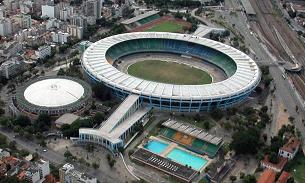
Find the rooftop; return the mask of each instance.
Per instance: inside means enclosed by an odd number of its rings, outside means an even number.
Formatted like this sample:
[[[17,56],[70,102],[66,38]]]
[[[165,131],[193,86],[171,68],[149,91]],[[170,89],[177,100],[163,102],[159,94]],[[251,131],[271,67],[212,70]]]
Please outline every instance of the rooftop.
[[[55,124],[60,125],[64,124],[68,124],[70,125],[75,121],[80,118],[80,117],[74,114],[69,113],[65,113],[67,114],[64,114],[55,121]]]
[[[51,107],[57,107],[67,105],[77,101],[78,100],[82,97],[84,93],[84,89],[82,85],[74,81],[68,79],[60,78],[54,78],[50,79],[47,79],[35,82],[30,85],[25,89],[24,94],[25,99],[29,102],[33,104],[38,106]]]
[[[283,171],[280,176],[276,182],[277,183],[286,183],[290,176],[290,173],[289,173],[285,171]]]
[[[157,169],[171,175],[183,180],[190,182],[198,173],[198,172],[186,166],[184,166],[168,159],[153,153],[149,151],[142,148],[139,148],[132,156],[132,157],[139,161]]]
[[[282,147],[279,149],[290,153],[294,153],[297,150],[301,143],[299,139],[295,137],[291,137],[293,138],[290,138],[288,142]]]
[[[269,166],[274,168],[277,169],[282,170],[286,164],[288,160],[288,159],[283,157],[279,157],[278,163],[276,164],[270,162],[269,160],[269,156],[267,155],[266,154],[263,160],[261,160],[261,164],[262,163],[266,165],[270,165]]]
[[[276,172],[273,170],[269,169],[265,169],[264,171],[259,178],[257,182],[258,183],[274,183],[274,182],[276,178]]]
[[[122,22],[122,24],[129,24],[133,23],[142,19],[158,13],[160,11],[153,10],[151,11],[146,12],[143,14],[141,14],[137,16],[130,19],[128,19]]]
[[[84,53],[82,59],[82,65],[86,72],[97,81],[106,83],[111,86],[125,91],[131,93],[153,97],[158,97],[183,100],[208,100],[221,97],[224,98],[243,93],[250,90],[257,85],[260,79],[260,72],[258,67],[254,61],[250,57],[238,50],[232,47],[219,42],[191,35],[174,33],[152,32],[137,32],[135,33],[127,33],[108,37],[92,44]],[[113,46],[119,43],[130,40],[135,40],[138,39],[164,39],[184,41],[209,47],[222,53],[230,57],[235,62],[237,69],[235,73],[229,78],[223,81],[204,85],[179,85],[160,83],[134,77],[120,71],[108,62],[106,56],[106,52]]]
[[[210,143],[215,145],[219,145],[222,141],[222,138],[218,137],[217,137],[206,132],[202,129],[189,124],[178,122],[174,120],[170,119],[161,124],[164,126],[175,130],[183,133],[194,137]]]

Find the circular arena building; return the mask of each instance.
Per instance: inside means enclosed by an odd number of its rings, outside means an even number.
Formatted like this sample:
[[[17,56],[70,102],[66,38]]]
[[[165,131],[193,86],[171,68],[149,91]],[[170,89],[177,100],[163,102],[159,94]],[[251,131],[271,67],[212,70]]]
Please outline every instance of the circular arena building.
[[[21,113],[29,116],[34,117],[40,114],[47,114],[51,116],[58,116],[67,113],[79,113],[83,111],[90,104],[92,93],[90,85],[81,80],[69,77],[63,76],[58,76],[54,77],[41,77],[31,81],[17,88],[16,93],[12,100],[13,108],[14,113]]]
[[[82,59],[82,66],[90,79],[95,82],[100,82],[112,89],[113,93],[120,98],[125,98],[131,94],[139,95],[141,100],[151,106],[163,110],[186,112],[208,111],[215,108],[226,108],[241,102],[250,95],[260,81],[261,74],[257,65],[250,57],[238,50],[230,46],[212,40],[184,34],[156,32],[138,32],[117,35],[105,38],[91,45],[84,53]],[[172,54],[189,62],[195,59],[213,66],[216,70],[220,70],[227,76],[223,79],[206,84],[178,84],[152,81],[130,75],[117,67],[123,60],[131,55],[136,55],[139,54],[168,54]],[[171,72],[170,67],[168,72]]]

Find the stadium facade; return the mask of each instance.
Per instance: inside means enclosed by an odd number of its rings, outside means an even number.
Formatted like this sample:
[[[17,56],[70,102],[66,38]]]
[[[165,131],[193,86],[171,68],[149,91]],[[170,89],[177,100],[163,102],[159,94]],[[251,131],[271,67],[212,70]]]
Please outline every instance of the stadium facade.
[[[51,116],[57,117],[63,114],[68,113],[74,113],[78,114],[82,112],[91,104],[91,100],[92,92],[90,85],[85,82],[81,80],[69,77],[63,76],[58,76],[54,77],[50,76],[41,77],[26,83],[16,89],[16,94],[12,98],[10,106],[10,110],[13,115],[17,115],[21,114],[26,115],[32,118],[36,117],[40,114],[47,114]]]
[[[112,89],[113,93],[118,97],[123,99],[132,94],[139,95],[141,101],[152,107],[162,110],[185,112],[209,111],[215,108],[226,108],[241,102],[251,94],[260,81],[261,74],[257,65],[250,57],[238,50],[232,47],[219,42],[191,35],[173,33],[149,32],[139,32],[135,33],[129,33],[112,36],[101,40],[91,45],[84,53],[82,59],[82,66],[88,77],[95,82],[102,83]],[[223,70],[227,77],[225,80],[209,84],[199,85],[180,85],[161,83],[146,80],[129,75],[117,69],[112,65],[119,59],[128,55],[138,53],[171,53],[183,56],[198,58],[215,66]]]

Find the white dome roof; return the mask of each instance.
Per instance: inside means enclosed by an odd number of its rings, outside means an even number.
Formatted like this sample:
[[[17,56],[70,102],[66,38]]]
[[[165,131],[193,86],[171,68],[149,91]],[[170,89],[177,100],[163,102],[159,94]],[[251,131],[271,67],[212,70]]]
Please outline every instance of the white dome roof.
[[[57,107],[67,105],[75,102],[80,99],[83,95],[84,93],[84,89],[82,85],[74,81],[68,79],[58,78],[51,78],[53,79],[48,79],[39,81],[34,83],[27,87],[25,91],[24,92],[24,96],[25,98],[28,102],[38,106],[49,107]]]

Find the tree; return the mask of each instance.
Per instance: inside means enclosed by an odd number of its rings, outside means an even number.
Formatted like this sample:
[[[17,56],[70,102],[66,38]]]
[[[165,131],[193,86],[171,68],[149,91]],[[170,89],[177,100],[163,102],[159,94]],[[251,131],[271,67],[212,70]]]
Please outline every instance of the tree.
[[[101,84],[97,84],[93,86],[92,89],[95,97],[96,97],[103,101],[108,100],[112,99],[111,98],[111,93],[110,95],[111,91],[108,88]]]
[[[11,83],[9,84],[8,84],[7,88],[12,91],[15,90],[16,87],[15,84]]]
[[[4,127],[5,128],[10,128],[14,125],[12,125],[10,119],[6,117],[1,117],[0,120],[0,126]]]
[[[40,114],[34,124],[35,127],[37,131],[41,132],[46,131],[50,128],[51,124],[51,117],[49,115],[45,114]]]
[[[2,108],[0,108],[0,115],[1,117],[4,113],[5,115],[5,110]]]
[[[16,176],[12,176],[10,177],[3,177],[0,179],[0,183],[27,183],[27,181],[23,180],[19,180]]]
[[[13,141],[9,142],[9,143],[8,147],[13,150],[16,150],[17,149],[16,144],[17,144],[16,141]]]
[[[183,14],[178,11],[178,13],[177,11],[174,15],[174,17],[178,19],[182,19],[183,18]]]
[[[85,149],[89,152],[93,152],[94,150],[94,146],[93,145],[88,143],[87,145],[86,143]]]
[[[243,180],[243,183],[256,183],[256,179],[254,175],[246,175]]]
[[[68,159],[73,156],[71,152],[68,150],[66,152],[65,150],[64,157],[66,157]]]
[[[237,180],[237,177],[233,175],[231,175],[230,178],[231,181],[234,182]]]
[[[92,166],[94,169],[98,169],[100,165],[98,163],[94,162],[93,161]]]
[[[57,73],[57,76],[62,76],[66,74],[65,70],[62,68],[61,67]]]
[[[113,158],[112,160],[108,162],[108,163],[111,169],[112,168],[113,168],[116,162],[115,158],[114,160]]]
[[[7,141],[7,140],[6,136],[2,135],[1,133],[0,136],[0,140],[1,144],[0,142],[0,148],[4,148],[4,144],[6,147]]]
[[[30,121],[29,117],[22,115],[21,115],[17,117],[13,122],[14,125],[18,125],[22,127],[25,127],[31,125],[31,119]]]
[[[233,140],[232,141],[230,145],[231,148],[234,149],[237,154],[254,154],[256,153],[258,148],[259,148],[259,142],[260,134],[258,130],[254,128],[250,128],[250,129],[242,131],[235,132],[232,137]]]
[[[295,178],[291,177],[287,180],[287,183],[295,183],[294,179]]]
[[[221,119],[223,116],[224,115],[222,110],[218,108],[213,109],[210,113],[211,117],[215,120],[217,121]]]
[[[206,119],[203,123],[203,128],[206,130],[210,130],[211,126],[210,128],[210,122],[207,120]]]
[[[98,124],[102,123],[105,119],[105,114],[102,112],[98,112],[93,116],[93,120],[92,118],[94,124]]]

